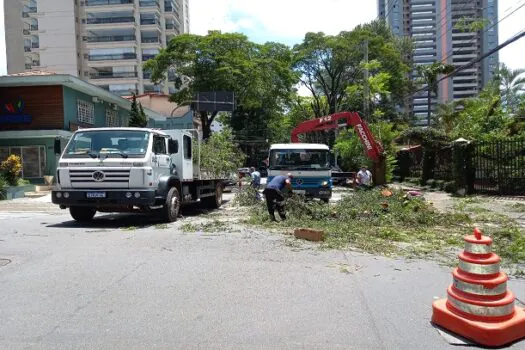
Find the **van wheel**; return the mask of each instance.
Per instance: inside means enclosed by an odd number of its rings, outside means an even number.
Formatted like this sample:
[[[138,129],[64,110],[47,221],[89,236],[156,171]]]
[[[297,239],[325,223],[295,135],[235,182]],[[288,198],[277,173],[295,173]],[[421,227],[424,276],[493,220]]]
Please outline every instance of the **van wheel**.
[[[322,201],[327,204],[329,203],[329,198],[323,198]]]
[[[176,221],[179,214],[180,208],[180,200],[179,193],[176,187],[172,187],[169,191],[166,197],[165,203],[162,209],[160,214],[162,221],[167,222],[172,222]]]
[[[203,198],[202,201],[204,206],[211,209],[217,209],[221,207],[223,199],[223,188],[222,183],[218,182],[215,184],[215,188],[214,195],[212,196]]]
[[[69,208],[70,214],[75,221],[80,222],[89,222],[92,220],[96,213],[96,209],[88,207],[76,207],[74,206]]]

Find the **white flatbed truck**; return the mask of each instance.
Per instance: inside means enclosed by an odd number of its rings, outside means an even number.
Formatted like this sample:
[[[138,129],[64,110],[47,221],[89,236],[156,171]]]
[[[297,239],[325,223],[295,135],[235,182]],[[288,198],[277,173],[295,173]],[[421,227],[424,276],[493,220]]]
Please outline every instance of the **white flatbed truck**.
[[[200,168],[200,154],[194,159],[194,145],[200,148],[200,136],[195,130],[161,130],[146,128],[125,128],[103,128],[81,129],[75,132],[61,153],[56,174],[56,185],[52,192],[52,202],[64,209],[69,208],[70,214],[76,221],[85,222],[92,220],[97,212],[149,212],[160,217],[165,222],[172,222],[177,220],[181,206],[192,203],[198,203],[207,208],[218,208],[222,205],[223,179],[210,178]],[[55,143],[55,152],[59,152],[60,144]]]

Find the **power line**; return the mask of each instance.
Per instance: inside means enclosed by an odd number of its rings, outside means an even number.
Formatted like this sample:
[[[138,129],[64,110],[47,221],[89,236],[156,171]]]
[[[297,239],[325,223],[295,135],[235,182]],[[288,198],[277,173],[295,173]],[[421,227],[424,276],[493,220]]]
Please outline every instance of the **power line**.
[[[525,6],[525,1],[523,1],[523,3],[511,12],[505,16],[485,30],[484,29],[483,33],[487,33],[488,32],[499,24],[506,19]],[[448,55],[444,57],[441,61],[444,62],[449,58],[455,54],[457,55],[458,54],[466,50],[466,48],[458,50],[459,51],[454,52],[454,48],[452,48],[448,53]],[[476,40],[477,42],[477,38],[475,38],[468,43],[471,44],[475,43]]]
[[[486,53],[481,55],[475,59],[461,66],[456,68],[449,74],[437,80],[435,84],[437,84],[444,80],[454,76],[455,75],[460,72],[471,67],[475,64],[479,62],[502,49],[503,48],[520,39],[525,36],[525,27],[521,32],[515,35],[503,43]],[[415,95],[419,92],[425,91],[431,88],[433,88],[428,85],[411,93],[411,95]]]

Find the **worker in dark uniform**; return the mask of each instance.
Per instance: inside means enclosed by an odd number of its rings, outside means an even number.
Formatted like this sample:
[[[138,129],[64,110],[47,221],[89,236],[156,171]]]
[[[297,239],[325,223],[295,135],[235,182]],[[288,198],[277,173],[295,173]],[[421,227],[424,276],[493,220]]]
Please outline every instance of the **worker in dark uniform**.
[[[288,173],[287,176],[282,176],[282,175],[274,177],[267,185],[263,193],[265,196],[267,206],[270,217],[272,221],[277,221],[275,217],[275,210],[276,208],[282,221],[286,219],[284,204],[284,196],[282,191],[285,187],[292,191],[291,179],[293,177],[291,173]]]

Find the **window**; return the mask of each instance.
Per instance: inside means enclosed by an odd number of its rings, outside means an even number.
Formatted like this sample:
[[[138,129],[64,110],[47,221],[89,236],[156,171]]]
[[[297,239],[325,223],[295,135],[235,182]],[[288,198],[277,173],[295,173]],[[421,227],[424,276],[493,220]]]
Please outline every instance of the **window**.
[[[156,154],[167,154],[166,147],[166,142],[164,137],[162,137],[155,135],[153,139],[153,152]]]
[[[94,123],[94,104],[86,101],[81,100],[77,100],[77,119],[80,123],[84,123],[93,125]]]
[[[111,107],[107,107],[106,110],[106,126],[111,127],[118,127],[119,125],[119,123],[118,114],[116,110],[111,109]]]
[[[33,146],[24,146],[4,147],[0,148],[0,162],[6,159],[11,154],[15,154],[21,157],[22,165],[22,170],[20,176],[23,178],[40,178],[46,175],[47,162],[46,155],[46,146],[35,145]]]
[[[192,155],[192,141],[190,137],[186,135],[184,135],[183,138],[184,155],[184,159],[191,159]]]
[[[96,158],[100,153],[104,153],[108,157],[114,157],[139,158],[143,157],[147,150],[150,136],[149,132],[142,131],[114,130],[92,130],[94,131],[77,132],[67,145],[64,157],[67,158],[88,158],[86,157]]]

